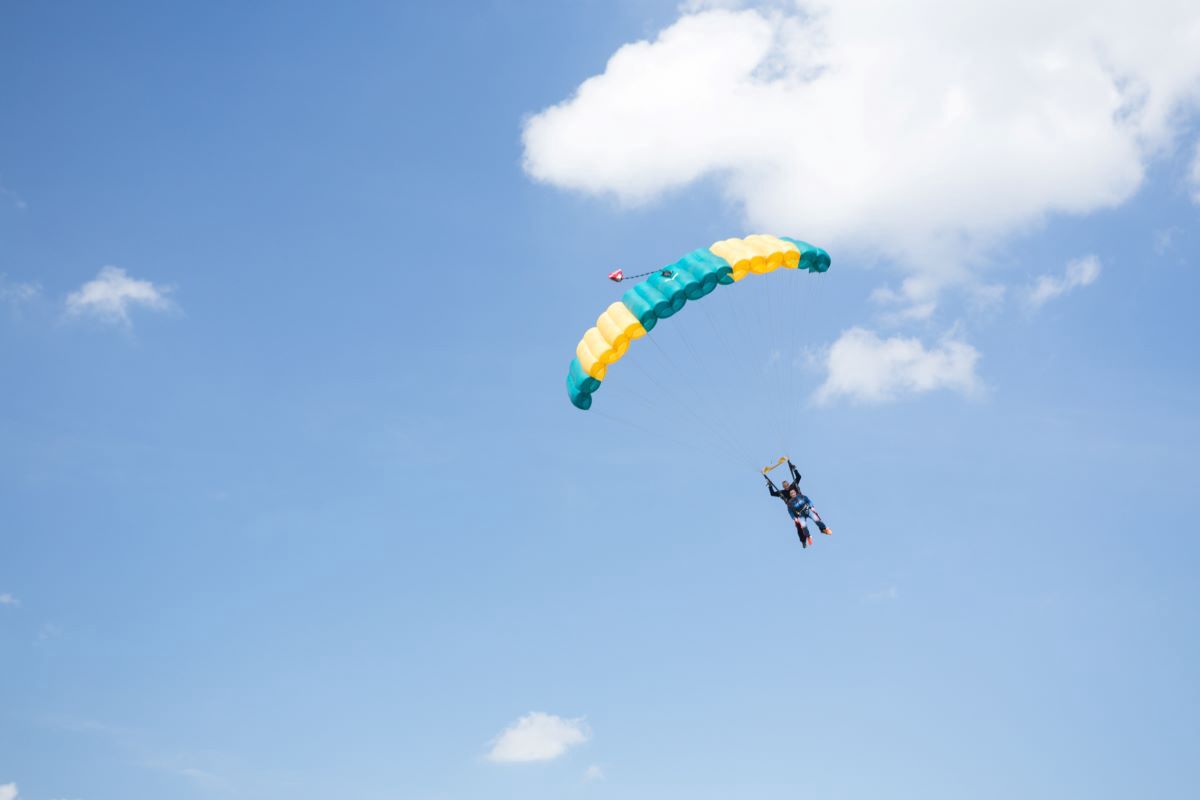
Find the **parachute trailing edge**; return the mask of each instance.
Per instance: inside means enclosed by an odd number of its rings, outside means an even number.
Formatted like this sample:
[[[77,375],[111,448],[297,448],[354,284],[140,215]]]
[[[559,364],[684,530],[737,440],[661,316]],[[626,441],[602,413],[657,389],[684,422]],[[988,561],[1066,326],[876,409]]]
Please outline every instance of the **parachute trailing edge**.
[[[670,265],[654,273],[625,292],[620,301],[612,303],[598,318],[595,326],[586,331],[576,348],[576,354],[570,363],[566,382],[570,403],[583,410],[590,408],[593,393],[598,390],[607,373],[607,368],[625,354],[631,342],[646,335],[658,322],[681,311],[688,301],[699,300],[720,286],[733,284],[752,274],[766,274],[781,268],[806,270],[821,273],[829,269],[830,257],[824,250],[797,239],[759,234],[740,239],[733,238],[720,241],[707,248],[697,249]]]

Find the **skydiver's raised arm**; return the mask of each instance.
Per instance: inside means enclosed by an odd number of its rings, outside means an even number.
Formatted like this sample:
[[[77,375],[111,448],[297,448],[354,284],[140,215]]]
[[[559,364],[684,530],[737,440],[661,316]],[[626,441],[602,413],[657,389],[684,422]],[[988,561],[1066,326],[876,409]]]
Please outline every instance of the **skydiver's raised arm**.
[[[790,460],[787,463],[790,468],[793,479],[793,483],[797,483],[801,480],[801,476],[796,467]]]
[[[768,485],[768,490],[771,496],[779,497],[781,493],[775,486],[769,477],[764,472],[764,477]]]

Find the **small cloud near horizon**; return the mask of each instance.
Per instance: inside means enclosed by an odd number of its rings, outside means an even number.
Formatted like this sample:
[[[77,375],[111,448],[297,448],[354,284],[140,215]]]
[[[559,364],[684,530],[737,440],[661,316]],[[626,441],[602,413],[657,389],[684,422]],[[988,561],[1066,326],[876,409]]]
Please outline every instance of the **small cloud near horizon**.
[[[569,748],[585,743],[590,737],[590,730],[582,718],[568,719],[542,712],[530,712],[519,719],[503,731],[493,740],[486,758],[495,763],[531,762],[551,760],[563,755]]]

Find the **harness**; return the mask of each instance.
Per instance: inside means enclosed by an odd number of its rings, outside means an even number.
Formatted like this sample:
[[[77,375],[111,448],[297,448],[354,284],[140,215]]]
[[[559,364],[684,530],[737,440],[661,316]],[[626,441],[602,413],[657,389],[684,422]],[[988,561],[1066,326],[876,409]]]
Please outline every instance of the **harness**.
[[[806,499],[797,498],[801,501],[799,507],[793,506],[791,502],[787,502],[787,507],[792,514],[793,518],[809,516],[809,511],[811,510],[812,506],[810,501]]]

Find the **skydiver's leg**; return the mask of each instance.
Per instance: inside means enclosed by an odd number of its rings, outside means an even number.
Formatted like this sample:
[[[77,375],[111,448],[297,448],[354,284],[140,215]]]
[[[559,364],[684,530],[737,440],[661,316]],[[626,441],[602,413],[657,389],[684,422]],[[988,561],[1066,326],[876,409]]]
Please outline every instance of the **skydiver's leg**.
[[[811,542],[811,536],[802,518],[796,517],[794,520],[796,527],[798,536],[802,545],[802,547],[807,548]]]
[[[831,529],[824,523],[819,514],[814,508],[810,507],[808,513],[816,522],[822,533],[827,535],[831,535]]]

